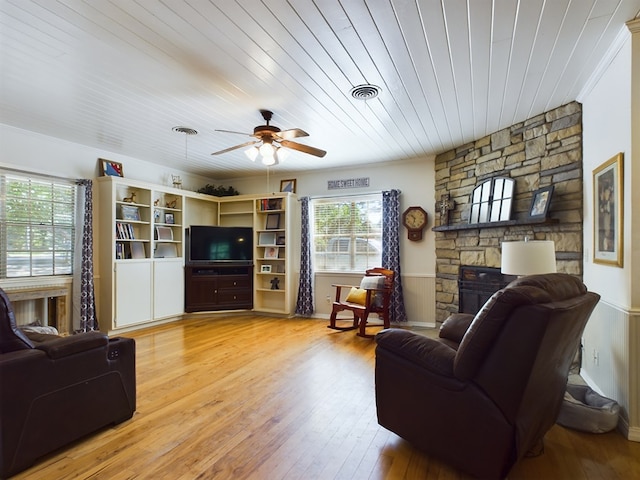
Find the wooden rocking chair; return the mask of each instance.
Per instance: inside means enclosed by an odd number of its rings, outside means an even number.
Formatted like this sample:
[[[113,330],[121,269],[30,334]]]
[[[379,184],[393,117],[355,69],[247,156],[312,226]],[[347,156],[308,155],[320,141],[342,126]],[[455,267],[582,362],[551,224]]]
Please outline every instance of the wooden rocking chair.
[[[394,283],[395,272],[384,268],[376,267],[366,271],[359,287],[338,284],[333,285],[336,289],[335,300],[332,305],[329,328],[337,330],[351,330],[359,328],[358,335],[367,338],[371,338],[375,335],[366,334],[367,321],[370,313],[377,313],[383,320],[383,328],[386,329],[390,327],[389,305]],[[353,317],[352,324],[347,326],[337,326],[336,321],[342,320],[337,318],[337,314],[344,310],[352,311]],[[346,298],[342,299],[342,289],[348,291]]]

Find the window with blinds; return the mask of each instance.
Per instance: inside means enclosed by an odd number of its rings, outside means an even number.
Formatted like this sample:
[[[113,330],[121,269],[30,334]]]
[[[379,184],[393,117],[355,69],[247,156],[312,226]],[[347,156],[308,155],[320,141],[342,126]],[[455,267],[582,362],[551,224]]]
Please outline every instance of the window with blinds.
[[[16,174],[0,171],[0,250],[0,278],[29,277],[34,276],[67,275],[72,273],[74,237],[76,188],[75,183]]]
[[[382,226],[382,201],[381,194],[370,195],[316,199],[312,201],[313,249],[314,271],[334,271],[363,273],[368,268],[381,266]]]

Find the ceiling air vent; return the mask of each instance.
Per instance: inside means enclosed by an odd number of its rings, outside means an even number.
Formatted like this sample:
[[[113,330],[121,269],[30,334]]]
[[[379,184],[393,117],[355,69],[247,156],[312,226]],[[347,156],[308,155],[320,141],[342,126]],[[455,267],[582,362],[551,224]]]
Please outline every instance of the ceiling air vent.
[[[351,96],[356,99],[361,100],[370,100],[377,97],[381,91],[380,87],[374,85],[368,84],[363,84],[354,87],[350,91]]]
[[[187,127],[181,126],[177,126],[172,128],[173,131],[186,134],[187,135],[195,135],[198,133],[197,130]]]

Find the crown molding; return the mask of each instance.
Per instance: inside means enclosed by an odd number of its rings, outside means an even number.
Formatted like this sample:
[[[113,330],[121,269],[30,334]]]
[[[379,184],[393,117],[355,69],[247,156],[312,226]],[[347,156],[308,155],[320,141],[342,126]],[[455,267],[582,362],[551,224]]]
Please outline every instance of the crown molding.
[[[596,67],[586,83],[579,93],[576,100],[584,104],[584,100],[599,81],[618,54],[626,42],[630,37],[629,31],[632,27],[628,26],[635,22],[640,29],[640,19],[631,21],[626,24],[629,29],[621,27],[616,37],[607,50],[607,51]]]
[[[640,33],[640,18],[636,18],[625,23],[631,33],[633,34]]]

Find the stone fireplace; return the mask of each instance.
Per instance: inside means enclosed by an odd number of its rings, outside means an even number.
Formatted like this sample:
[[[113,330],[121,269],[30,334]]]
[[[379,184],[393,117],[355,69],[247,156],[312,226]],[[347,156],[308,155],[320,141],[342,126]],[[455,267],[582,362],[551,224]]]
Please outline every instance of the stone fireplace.
[[[436,156],[435,162],[436,200],[448,193],[457,206],[450,211],[448,225],[439,224],[433,229],[436,233],[436,320],[441,323],[450,314],[459,310],[458,281],[462,265],[482,267],[499,268],[501,258],[500,245],[502,241],[523,240],[525,236],[538,240],[554,240],[558,271],[582,276],[583,243],[582,112],[580,103],[573,102]],[[471,191],[480,183],[495,176],[511,177],[516,180],[515,199],[511,221],[490,224],[469,224]],[[529,220],[529,212],[534,191],[550,185],[554,186],[547,220]]]

